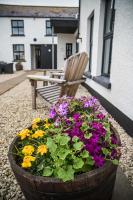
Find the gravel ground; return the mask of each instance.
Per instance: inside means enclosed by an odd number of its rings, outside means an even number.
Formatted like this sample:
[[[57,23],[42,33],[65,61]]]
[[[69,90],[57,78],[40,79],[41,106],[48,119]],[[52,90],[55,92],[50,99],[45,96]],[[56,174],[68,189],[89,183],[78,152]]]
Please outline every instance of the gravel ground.
[[[31,98],[30,85],[28,79],[14,88],[4,94],[0,96],[0,138],[1,136],[0,145],[0,199],[7,200],[11,199],[14,200],[20,200],[24,199],[24,198],[11,170],[9,164],[7,157],[8,148],[12,140],[15,136],[17,132],[24,128],[29,126],[34,117],[39,117],[43,118],[48,115],[49,105],[42,103],[41,99],[38,99],[38,108],[35,112],[31,108]],[[113,121],[113,124],[117,129],[120,135],[122,144],[122,154],[120,162],[120,165],[123,171],[128,178],[130,183],[133,185],[133,139],[129,137],[123,129],[119,126],[117,122]],[[78,91],[77,96],[85,95],[89,95],[87,91],[81,86]]]
[[[17,71],[15,72],[13,73],[15,74],[0,74],[0,83],[10,79],[13,78],[14,78],[26,72],[22,71]]]

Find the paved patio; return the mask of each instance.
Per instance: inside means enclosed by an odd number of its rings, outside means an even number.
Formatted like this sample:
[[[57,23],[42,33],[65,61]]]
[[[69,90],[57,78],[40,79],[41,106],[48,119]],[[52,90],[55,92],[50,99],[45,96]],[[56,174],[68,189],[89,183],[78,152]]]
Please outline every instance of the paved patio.
[[[0,198],[8,200],[10,199],[15,200],[20,200],[24,199],[24,198],[11,170],[9,164],[7,157],[8,148],[11,142],[15,136],[17,132],[24,128],[29,126],[33,118],[38,117],[44,118],[44,117],[48,116],[49,105],[45,102],[38,98],[37,103],[38,110],[32,110],[31,105],[31,90],[29,81],[26,79],[26,73],[13,79],[7,80],[8,84],[5,84],[9,86],[13,82],[15,83],[11,86],[14,88],[9,88],[10,90],[4,93],[0,97],[0,133],[1,131],[0,149]],[[121,128],[117,122],[113,121],[112,123],[119,132],[122,144],[122,154],[120,162],[120,169],[118,170],[115,188],[112,200],[120,199],[123,200],[131,200],[133,194],[133,190],[131,186],[133,186],[133,144],[133,139]],[[86,95],[90,95],[86,89],[82,87],[80,87],[77,93],[77,96]]]

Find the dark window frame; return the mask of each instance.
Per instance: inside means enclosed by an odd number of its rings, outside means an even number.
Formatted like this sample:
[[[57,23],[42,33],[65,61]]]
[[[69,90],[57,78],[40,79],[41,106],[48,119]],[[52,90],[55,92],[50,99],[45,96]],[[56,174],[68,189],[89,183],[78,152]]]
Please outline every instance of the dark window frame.
[[[114,26],[115,10],[114,8],[115,0],[111,0],[111,6],[113,8],[110,8],[111,12],[110,24],[109,25],[110,31],[108,32],[106,32],[107,14],[107,9],[108,1],[110,1],[110,0],[106,0],[105,3],[105,9],[104,22],[104,26],[103,41],[103,45],[102,58],[102,62],[101,75],[103,76],[110,77],[111,62],[112,56],[112,50],[113,36]],[[104,70],[104,64],[105,44],[107,40],[110,40],[109,56],[108,63],[108,67],[107,71],[109,72],[105,73]]]
[[[89,42],[89,71],[91,74],[92,62],[92,55],[93,43],[93,39],[94,25],[94,11],[93,11],[90,16],[88,20],[89,20],[90,25],[90,29]]]
[[[12,34],[12,36],[24,36],[24,20],[11,20]],[[13,30],[14,28],[18,30],[18,34],[15,34]],[[23,28],[23,33],[21,34],[19,33],[21,28],[22,30]],[[21,26],[20,27],[19,22],[22,22],[23,25]],[[12,24],[15,22],[17,22],[17,25]]]
[[[52,36],[52,29],[52,25],[50,20],[46,20],[46,36]],[[49,30],[51,31],[51,34],[48,33],[48,29]],[[50,26],[48,26],[48,23],[50,23]]]
[[[21,61],[25,61],[25,47],[24,44],[13,44],[13,60],[14,62]],[[16,52],[15,47],[16,45],[19,46],[20,49],[20,46],[23,46],[23,50],[17,50]],[[19,57],[19,59],[15,59],[15,53],[18,53]],[[22,52],[24,56],[24,58],[21,59],[20,56]]]
[[[72,43],[66,43],[66,58],[68,58],[72,55],[73,45]],[[69,50],[69,48],[70,48],[70,49]]]

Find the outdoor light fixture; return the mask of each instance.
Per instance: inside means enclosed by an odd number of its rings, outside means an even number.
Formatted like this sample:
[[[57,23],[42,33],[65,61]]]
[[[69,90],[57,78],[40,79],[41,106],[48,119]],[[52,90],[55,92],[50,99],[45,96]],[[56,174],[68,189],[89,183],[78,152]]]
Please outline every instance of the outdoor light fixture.
[[[36,42],[37,40],[37,38],[34,38],[33,41]]]
[[[77,43],[78,43],[82,42],[82,38],[80,37],[77,38]]]

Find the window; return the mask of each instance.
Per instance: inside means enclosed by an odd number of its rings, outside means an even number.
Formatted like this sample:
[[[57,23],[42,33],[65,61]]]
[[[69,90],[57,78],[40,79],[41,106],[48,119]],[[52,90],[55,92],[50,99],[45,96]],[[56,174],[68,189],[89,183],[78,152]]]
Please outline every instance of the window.
[[[15,36],[24,36],[24,21],[22,20],[11,20],[12,30],[12,35]]]
[[[13,55],[14,61],[20,61],[25,59],[24,56],[24,45],[22,44],[14,44],[13,47]]]
[[[70,57],[72,54],[72,43],[66,43],[66,58]]]
[[[113,36],[114,20],[114,13],[115,15],[114,6],[115,0],[106,0],[105,3],[105,16],[104,27],[103,44],[103,50],[102,67],[102,75],[109,77],[110,75],[111,58],[112,54],[112,44]]]
[[[51,36],[52,34],[52,28],[51,21],[48,21],[47,19],[46,24],[46,35]]]
[[[89,72],[91,72],[92,62],[92,54],[93,40],[93,34],[94,20],[94,12],[90,17],[90,32],[89,45]]]

